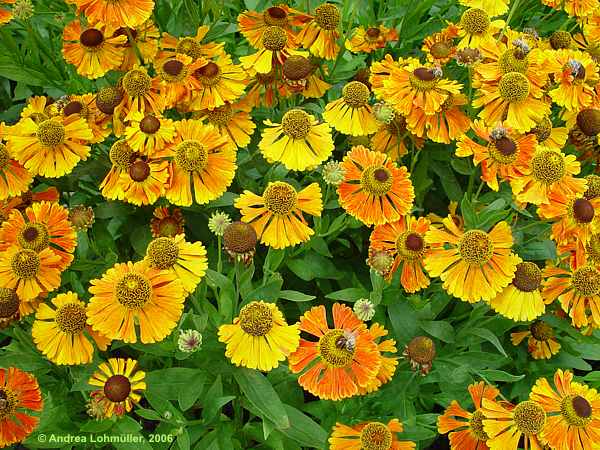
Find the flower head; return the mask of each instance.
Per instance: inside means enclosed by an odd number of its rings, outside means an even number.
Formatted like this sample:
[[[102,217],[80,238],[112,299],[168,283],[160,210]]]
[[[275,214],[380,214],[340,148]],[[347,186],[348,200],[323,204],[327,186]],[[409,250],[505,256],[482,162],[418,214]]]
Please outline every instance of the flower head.
[[[210,231],[217,236],[223,236],[224,233],[229,224],[231,224],[231,219],[228,214],[221,211],[215,211],[211,216],[208,221],[208,227]]]
[[[354,312],[359,319],[363,321],[368,321],[372,319],[375,314],[375,307],[372,302],[368,299],[361,298],[355,302],[353,309]]]
[[[186,330],[181,330],[178,339],[178,347],[180,351],[187,353],[191,353],[197,351],[200,347],[202,343],[202,335],[199,331],[192,329],[188,329]]]

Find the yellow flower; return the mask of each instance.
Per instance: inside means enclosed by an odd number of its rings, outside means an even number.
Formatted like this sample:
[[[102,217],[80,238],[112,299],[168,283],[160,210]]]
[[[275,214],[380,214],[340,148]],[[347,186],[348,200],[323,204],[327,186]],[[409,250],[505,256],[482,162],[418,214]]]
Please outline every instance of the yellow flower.
[[[239,209],[242,215],[242,221],[252,225],[261,242],[276,249],[292,246],[307,241],[314,232],[307,224],[302,213],[320,217],[323,207],[320,188],[317,183],[313,183],[305,188],[298,192],[288,183],[278,181],[269,183],[261,197],[247,190],[236,200],[234,206]]]
[[[172,120],[151,114],[144,114],[140,112],[136,112],[131,114],[129,123],[125,130],[125,137],[131,148],[139,154],[151,156],[157,156],[168,145],[173,142],[175,135],[175,128]]]
[[[542,280],[542,272],[536,264],[532,262],[522,262],[517,265],[512,282],[490,301],[490,305],[494,310],[502,315],[515,321],[531,321],[542,315],[545,311],[545,305],[540,291],[540,287]]]
[[[242,308],[238,316],[233,321],[233,325],[225,324],[220,326],[218,331],[219,341],[226,344],[226,356],[236,365],[264,371],[269,371],[278,366],[280,362],[285,360],[288,355],[297,349],[300,341],[300,331],[297,324],[291,325],[287,324],[283,315],[275,304],[262,301],[253,301]]]
[[[267,119],[264,123],[268,126],[263,132],[259,147],[264,157],[270,162],[277,161],[283,163],[288,169],[302,171],[317,166],[328,158],[334,150],[334,146],[330,126],[326,123],[319,123],[313,116],[299,109],[292,109],[285,113],[280,124],[274,123]]]
[[[334,128],[342,133],[353,136],[362,136],[371,134],[377,131],[379,124],[372,113],[372,108],[368,103],[371,95],[368,87],[364,84],[358,81],[351,81],[345,85],[342,91],[342,97],[327,104],[322,117]]]

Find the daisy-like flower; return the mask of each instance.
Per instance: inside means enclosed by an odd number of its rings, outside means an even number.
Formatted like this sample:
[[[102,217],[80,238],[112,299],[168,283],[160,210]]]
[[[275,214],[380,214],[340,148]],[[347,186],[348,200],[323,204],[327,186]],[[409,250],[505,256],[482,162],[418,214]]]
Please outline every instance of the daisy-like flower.
[[[445,410],[443,415],[439,416],[437,422],[438,431],[441,435],[449,433],[448,436],[452,450],[485,450],[489,448],[485,445],[488,437],[483,428],[483,423],[484,415],[481,410],[483,398],[493,401],[498,397],[499,393],[498,389],[483,382],[478,382],[468,386],[468,390],[474,407],[474,411],[470,412],[465,409],[454,399]]]
[[[573,177],[580,173],[580,164],[576,159],[576,155],[565,155],[561,152],[548,149],[538,149],[531,159],[528,167],[521,176],[513,178],[510,182],[514,194],[518,201],[530,203],[537,205],[550,203],[550,192],[559,192],[565,195],[574,196],[584,193],[587,185],[585,179]]]
[[[146,68],[137,66],[127,72],[119,81],[119,85],[122,89],[123,93],[123,99],[117,108],[115,108],[115,114],[122,114],[125,120],[129,120],[137,113],[148,114],[152,113],[160,117],[165,108],[165,99],[160,96],[160,80],[157,76],[153,78],[148,75]]]
[[[423,147],[424,139],[420,138],[408,131],[406,118],[399,113],[392,111],[389,118],[383,120],[377,132],[371,138],[371,148],[376,151],[387,154],[392,161],[398,161],[401,157],[407,153],[409,147],[413,144],[420,149]],[[375,113],[377,116],[377,106],[376,104]]]
[[[390,29],[381,24],[381,25],[365,28],[361,26],[355,29],[351,38],[345,41],[345,48],[355,53],[363,52],[370,53],[380,48],[384,48],[388,42],[399,40],[397,32],[394,28]]]
[[[257,49],[263,48],[263,38],[265,33],[269,27],[276,26],[284,30],[290,38],[295,38],[295,33],[292,26],[300,26],[307,21],[312,19],[311,17],[284,4],[270,7],[262,12],[252,11],[245,11],[239,14],[237,19],[240,33],[247,39],[251,46]]]
[[[457,47],[459,49],[463,49],[467,48],[476,49],[480,48],[485,45],[493,45],[494,41],[493,35],[498,31],[504,27],[504,20],[491,20],[492,15],[480,8],[474,7],[468,9],[462,14],[461,19],[458,25],[459,27],[458,37],[461,39]]]
[[[444,79],[442,71],[438,68],[427,64],[423,65],[420,61],[414,61],[403,66],[392,69],[388,78],[383,81],[385,101],[393,105],[397,111],[407,118],[416,110],[420,110],[426,115],[432,115],[440,111],[445,101],[452,95],[460,94],[462,85],[452,80]]]
[[[4,288],[0,288],[0,330],[5,329],[14,322],[19,320],[21,316],[20,309],[22,303],[14,289]]]
[[[554,330],[549,324],[542,320],[536,320],[530,325],[528,330],[524,331],[511,333],[511,341],[513,345],[517,346],[527,338],[527,347],[528,351],[534,359],[549,359],[560,351],[561,345],[555,338]]]
[[[548,304],[558,299],[563,311],[567,313],[572,320],[573,326],[577,328],[585,327],[590,324],[597,328],[600,328],[600,272],[597,267],[587,264],[585,257],[578,265],[565,269],[554,266],[549,266],[543,271],[544,278],[542,295]]]
[[[297,324],[288,325],[283,315],[275,304],[262,301],[253,301],[242,308],[232,324],[225,324],[220,326],[218,331],[219,341],[226,344],[226,350],[225,354],[235,365],[263,371],[269,371],[279,366],[280,362],[297,349],[300,341],[300,331]]]
[[[21,112],[20,119],[31,118],[35,123],[40,123],[59,114],[58,106],[54,100],[45,96],[34,96],[27,99],[27,104]]]
[[[15,160],[11,155],[6,145],[0,141],[0,201],[6,200],[10,197],[15,197],[27,191],[33,179],[31,173]],[[2,137],[2,124],[0,124],[0,140]]]
[[[527,76],[520,72],[515,71],[503,74],[499,80],[482,80],[481,86],[477,92],[477,96],[472,103],[475,108],[483,108],[478,115],[487,125],[491,126],[504,121],[506,125],[522,133],[529,131],[535,127],[543,118],[549,115],[550,109],[549,105],[540,98],[543,94],[543,90],[533,87]]]
[[[568,137],[568,130],[564,127],[555,127],[549,117],[547,116],[539,121],[536,125],[529,133],[536,134],[538,148],[547,149],[560,150],[564,147]]]
[[[443,218],[443,224],[447,231],[431,227],[425,236],[425,243],[432,246],[430,255],[424,260],[424,265],[431,277],[440,277],[443,282],[443,287],[448,293],[468,302],[472,303],[482,300],[490,301],[513,280],[517,265],[522,260],[511,252],[513,241],[511,230],[508,224],[503,221],[495,225],[489,233],[476,229],[464,231],[458,227],[451,217]]]
[[[39,412],[43,410],[43,404],[41,392],[35,376],[14,367],[7,368],[0,368],[0,404],[0,447],[7,447],[24,440],[37,426],[40,419],[30,413]]]
[[[84,94],[80,95],[71,95],[66,98],[64,106],[60,110],[65,117],[72,115],[77,115],[85,120],[92,132],[94,137],[90,142],[95,143],[103,142],[111,133],[109,126],[110,119],[106,114],[99,110],[96,104],[96,98],[94,94]]]
[[[164,98],[165,108],[176,108],[180,111],[185,111],[189,110],[191,100],[192,92],[196,83],[194,76],[194,72],[207,64],[207,60],[202,57],[195,60],[189,56],[181,53],[169,54],[165,59],[157,59],[153,63],[160,81],[160,95]]]
[[[11,11],[3,8],[0,8],[0,25],[8,23],[13,17],[13,15]],[[17,1],[15,0],[0,0],[0,4],[4,5],[13,4]]]
[[[198,28],[195,36],[185,36],[177,38],[172,36],[167,33],[163,33],[160,42],[163,51],[159,56],[160,58],[171,57],[177,54],[182,54],[191,57],[193,61],[203,58],[213,58],[225,56],[224,48],[224,43],[211,42],[203,43],[203,40],[211,27],[204,25]]]
[[[9,153],[20,163],[34,175],[55,178],[63,176],[71,172],[80,160],[86,160],[90,153],[90,148],[88,144],[95,137],[84,119],[74,114],[67,117],[56,117],[36,123],[30,118],[21,119],[12,129],[11,133],[7,138],[7,145]]]
[[[127,37],[120,35],[110,35],[106,26],[99,24],[84,29],[78,19],[65,26],[63,33],[63,46],[62,53],[67,62],[74,65],[80,75],[92,79],[100,78],[111,70],[117,70],[123,62],[124,53],[120,46],[127,42]]]
[[[357,395],[359,387],[364,387],[378,375],[381,364],[381,356],[373,337],[363,322],[359,320],[349,307],[335,302],[332,309],[334,326],[330,329],[327,320],[325,307],[322,305],[313,307],[300,318],[300,330],[319,339],[316,341],[301,339],[299,348],[288,358],[290,370],[294,373],[304,372],[298,379],[299,384],[306,390],[322,399],[331,400],[338,400]]]
[[[161,159],[154,158],[140,157],[136,156],[129,165],[127,172],[123,171],[120,175],[116,188],[118,193],[116,197],[138,206],[153,204],[165,193],[166,187],[170,176],[168,162]]]
[[[340,35],[338,29],[341,19],[341,15],[339,10],[336,5],[329,3],[324,3],[317,7],[313,18],[305,23],[297,36],[298,41],[301,43],[302,47],[307,49],[316,57],[332,60],[336,57],[340,49],[337,41]]]
[[[540,290],[542,279],[542,272],[536,264],[532,262],[520,262],[516,267],[512,282],[490,301],[490,305],[494,310],[502,315],[515,321],[530,321],[542,315],[545,311],[545,305]]]
[[[543,377],[537,380],[531,392],[530,399],[543,407],[547,415],[546,424],[543,433],[544,438],[553,449],[560,450],[571,450],[575,448],[582,450],[593,450],[600,441],[600,393],[584,384],[573,381],[573,372],[558,369],[554,376],[554,389],[550,384],[547,379]]]
[[[177,208],[173,208],[172,211],[167,207],[156,207],[153,212],[153,216],[150,222],[152,236],[155,238],[160,237],[173,237],[179,234],[183,234],[185,222],[181,209]]]
[[[107,86],[107,87],[100,89],[95,96],[95,106],[99,112],[100,120],[104,120],[108,124],[112,124],[112,130],[116,137],[121,137],[124,131],[123,114],[122,108],[118,108],[122,102],[124,97],[123,90],[117,86]],[[117,112],[115,115],[115,110],[116,108]]]
[[[508,11],[508,5],[511,0],[460,0],[460,5],[467,6],[473,8],[479,8],[487,12],[492,17],[504,14]]]
[[[268,126],[262,133],[259,147],[264,157],[270,162],[278,161],[284,164],[287,169],[301,171],[316,167],[330,156],[334,149],[330,126],[326,123],[320,123],[311,115],[300,109],[291,109],[284,114],[280,124],[271,122],[268,118],[264,123]]]
[[[228,214],[221,211],[215,211],[211,216],[208,221],[208,227],[211,232],[217,236],[223,236],[224,233],[227,227],[232,223],[231,218]]]
[[[551,237],[557,243],[559,247],[574,240],[580,240],[583,245],[587,245],[593,234],[597,229],[597,219],[594,221],[597,211],[600,212],[600,198],[586,199],[580,194],[574,197],[566,195],[559,191],[549,193],[549,203],[540,205],[538,209],[538,214],[541,218],[554,220]]]
[[[90,228],[93,224],[95,218],[93,208],[89,206],[77,205],[69,209],[68,218],[72,225],[75,231],[84,231]]]
[[[88,382],[92,386],[101,388],[94,391],[90,394],[97,404],[98,408],[104,418],[109,418],[115,416],[119,417],[130,411],[134,405],[140,401],[142,392],[146,389],[145,376],[145,372],[139,370],[137,361],[129,358],[110,358],[107,362],[103,362],[98,366],[98,370],[92,375]]]
[[[190,107],[194,110],[213,109],[221,106],[228,102],[233,102],[240,98],[243,93],[248,82],[246,73],[241,66],[233,64],[230,55],[225,55],[200,67],[193,72],[191,80],[193,89]]]
[[[61,257],[49,248],[45,248],[38,252],[31,249],[24,249],[14,245],[3,251],[0,255],[0,287],[4,287],[14,289],[21,300],[26,301],[33,300],[41,294],[51,292],[59,287],[61,282]]]
[[[178,347],[180,351],[187,353],[191,353],[197,351],[200,347],[202,343],[202,335],[199,331],[191,329],[186,330],[180,330],[180,334],[178,338]]]
[[[124,193],[121,184],[121,175],[126,174],[132,165],[133,161],[136,159],[136,155],[125,139],[121,139],[114,142],[109,151],[109,158],[112,164],[111,168],[103,180],[100,185],[101,192],[103,196],[109,199],[120,200],[124,200]]]
[[[374,338],[381,356],[381,366],[377,375],[365,386],[358,386],[359,395],[364,395],[378,390],[383,385],[389,382],[393,377],[397,367],[399,358],[395,356],[397,351],[395,339],[380,339],[388,335],[388,331],[384,327],[377,323],[373,323],[369,329],[370,333]],[[356,306],[353,312],[360,318],[356,311]]]
[[[216,108],[199,112],[194,117],[200,120],[206,121],[217,129],[221,135],[226,137],[228,141],[228,145],[233,149],[238,149],[245,148],[249,145],[256,126],[250,114],[252,106],[245,97],[244,99],[231,104],[228,103]]]
[[[142,343],[160,342],[171,333],[182,313],[185,294],[182,284],[174,273],[149,267],[145,262],[129,263],[117,263],[114,267],[107,270],[101,279],[91,280],[89,291],[93,296],[87,306],[88,322],[94,330],[109,338],[133,343],[138,342],[138,334]]]
[[[145,260],[151,268],[167,271],[173,273],[181,282],[185,291],[189,293],[193,292],[204,275],[208,266],[205,248],[201,242],[190,243],[185,241],[185,237],[182,233],[173,237],[160,237],[156,238],[148,244]]]
[[[128,126],[125,129],[125,137],[130,147],[139,154],[150,156],[158,156],[167,146],[173,142],[175,135],[175,128],[172,120],[160,116],[156,116],[152,113],[144,114],[140,112],[131,113]]]
[[[338,186],[339,204],[351,215],[355,217],[367,225],[377,225],[390,222],[397,221],[411,209],[414,198],[414,191],[407,169],[403,166],[399,168],[385,154],[371,151],[362,146],[356,146],[344,157],[342,165],[345,171],[344,181]]]
[[[385,250],[394,257],[394,262],[385,278],[389,281],[398,269],[400,273],[400,282],[406,292],[413,293],[425,288],[429,285],[429,280],[423,269],[423,259],[430,252],[425,244],[424,237],[430,226],[430,222],[425,217],[417,218],[410,216],[405,216],[398,221],[376,226],[371,234],[370,239],[369,254],[376,250]]]
[[[228,140],[223,136],[211,125],[206,125],[196,120],[189,120],[185,119],[174,124],[177,132],[172,148],[173,158],[169,165],[169,177],[170,181],[165,194],[166,198],[173,204],[181,206],[190,206],[194,202],[198,204],[204,204],[221,196],[229,186],[234,178],[236,167],[236,152],[226,145]]]
[[[47,248],[60,257],[59,267],[61,271],[66,269],[73,260],[73,253],[77,243],[77,235],[68,218],[68,210],[57,203],[44,201],[34,203],[22,212],[17,209],[13,210],[6,221],[0,226],[0,252],[15,244],[22,249],[29,249],[39,252]]]
[[[124,55],[124,59],[119,69],[121,71],[127,71],[131,69],[139,62],[137,54],[135,49],[138,49],[144,61],[150,61],[155,57],[158,51],[160,33],[153,21],[150,19],[135,28],[129,28],[121,26],[114,31],[113,36],[124,36],[128,39],[120,46]],[[130,33],[133,40],[128,37]]]
[[[351,426],[337,422],[328,441],[332,450],[412,450],[416,448],[415,442],[404,440],[399,440],[397,434],[403,431],[402,423],[397,419],[391,419],[387,424],[379,422],[366,422]]]
[[[503,404],[483,397],[481,410],[484,416],[483,423],[483,430],[488,436],[486,443],[490,450],[518,450],[521,437],[524,443],[524,448],[543,449],[543,440],[540,436],[546,426],[547,416],[544,408],[537,403],[529,400],[521,402],[515,406]]]
[[[294,37],[278,26],[271,26],[266,28],[263,34],[261,47],[253,54],[240,57],[240,61],[245,70],[251,69],[259,73],[269,73],[277,66],[281,67],[289,55],[295,53],[295,49],[298,45]]]
[[[463,112],[462,107],[468,104],[467,97],[461,94],[457,95],[452,94],[442,103],[440,111],[428,116],[423,110],[417,108],[413,109],[411,115],[407,117],[407,124],[409,129],[417,136],[422,139],[426,134],[428,138],[435,142],[444,143],[448,144],[464,135],[471,125],[471,119]]]
[[[285,88],[294,93],[299,93],[308,98],[321,98],[332,85],[324,81],[319,74],[318,70],[319,66],[316,62],[300,54],[293,54],[286,59],[282,67],[282,78],[285,84]]]
[[[481,178],[494,192],[499,190],[498,177],[502,181],[510,181],[521,176],[527,171],[536,148],[536,138],[535,134],[522,135],[500,124],[493,127],[486,127],[482,121],[475,121],[472,127],[476,135],[483,143],[479,143],[464,134],[457,142],[456,155],[462,157],[472,156],[475,165],[481,164]]]
[[[83,12],[90,22],[100,22],[116,28],[123,26],[134,28],[141,25],[149,19],[152,14],[154,7],[154,0],[72,0],[77,6],[79,12]]]
[[[341,162],[333,160],[331,160],[322,166],[322,174],[323,180],[326,184],[334,186],[339,186],[343,182],[344,178],[345,171],[342,166]]]
[[[377,131],[379,125],[372,113],[372,108],[369,104],[370,94],[369,88],[360,81],[351,81],[345,85],[342,91],[342,97],[327,104],[323,113],[323,118],[334,128],[342,133],[353,136],[362,136],[371,134]]]
[[[257,72],[251,72],[249,75],[248,88],[244,100],[254,107],[264,106],[270,108],[279,103],[280,97],[286,96],[286,91],[282,81],[277,75],[275,69],[265,75]],[[293,56],[286,60],[287,63]]]
[[[595,99],[595,92],[593,86],[600,81],[596,64],[588,54],[580,51],[574,50],[560,49],[562,50],[548,52],[547,63],[552,74],[556,87],[549,91],[549,95],[556,104],[569,110],[580,110],[589,107]]]
[[[426,54],[428,62],[436,63],[442,65],[446,64],[452,60],[455,56],[457,51],[455,44],[455,39],[458,37],[459,27],[453,24],[449,24],[447,27],[425,38],[421,50]]]
[[[308,241],[314,232],[306,223],[303,213],[320,217],[323,207],[320,188],[317,183],[313,183],[298,192],[293,186],[285,182],[278,181],[269,183],[263,192],[262,197],[247,190],[236,200],[234,206],[239,209],[242,216],[242,221],[252,225],[261,243],[276,249],[284,248]]]
[[[59,365],[65,364],[70,365],[86,364],[92,361],[94,350],[89,338],[84,331],[92,337],[101,350],[106,350],[109,341],[102,336],[92,332],[90,327],[86,325],[86,306],[73,291],[56,296],[52,301],[54,308],[46,304],[41,304],[36,314],[36,319],[33,324],[32,329],[33,340],[39,350],[52,362]]]
[[[223,248],[229,255],[233,261],[242,261],[247,265],[251,262],[254,255],[258,238],[255,230],[250,224],[239,221],[235,221],[226,226],[223,233]]]

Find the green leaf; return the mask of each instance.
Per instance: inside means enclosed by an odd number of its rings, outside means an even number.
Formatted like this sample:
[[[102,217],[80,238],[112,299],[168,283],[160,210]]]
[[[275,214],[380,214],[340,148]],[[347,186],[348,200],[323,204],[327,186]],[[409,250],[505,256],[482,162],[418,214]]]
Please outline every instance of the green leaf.
[[[448,343],[453,343],[455,339],[454,338],[455,332],[453,327],[448,322],[442,321],[421,321],[419,325],[426,332],[430,335]]]
[[[471,229],[476,228],[478,223],[478,219],[474,209],[470,201],[465,194],[461,202],[460,210],[465,221],[465,229]]]
[[[279,294],[279,298],[288,300],[296,302],[305,302],[310,301],[316,298],[315,296],[304,294],[304,293],[292,290],[282,290]]]
[[[201,369],[183,368],[169,368],[147,372],[146,377],[146,382],[148,387],[148,391],[153,392],[168,400],[178,400],[180,391],[188,389],[190,384],[204,384],[204,373]]]
[[[269,382],[266,377],[256,370],[244,368],[238,368],[233,373],[234,377],[247,399],[259,412],[263,417],[268,419],[276,425],[279,430],[290,427],[290,421],[283,405],[278,395]]]
[[[343,301],[354,302],[362,298],[366,298],[370,295],[365,289],[361,288],[347,288],[330,293],[324,296],[329,299]]]
[[[281,430],[284,435],[305,447],[322,449],[326,448],[328,433],[316,422],[299,410],[284,403],[284,407],[292,425],[288,428]]]
[[[397,300],[387,307],[388,313],[394,332],[400,343],[406,344],[415,336],[418,331],[417,323],[418,319],[416,313],[411,304],[404,300]]]
[[[486,379],[490,381],[494,381],[509,382],[513,383],[520,380],[526,376],[524,374],[518,375],[513,375],[504,371],[492,369],[485,369],[475,372],[476,373],[482,375]]]
[[[496,347],[496,348],[503,356],[508,357],[508,356],[499,340],[496,335],[487,329],[481,328],[470,328],[468,332],[482,338],[489,342]]]
[[[309,252],[302,258],[297,258],[289,260],[287,263],[288,268],[298,277],[305,281],[309,281],[316,278],[335,279],[339,279],[343,277],[343,273],[337,268],[331,260],[313,252]]]

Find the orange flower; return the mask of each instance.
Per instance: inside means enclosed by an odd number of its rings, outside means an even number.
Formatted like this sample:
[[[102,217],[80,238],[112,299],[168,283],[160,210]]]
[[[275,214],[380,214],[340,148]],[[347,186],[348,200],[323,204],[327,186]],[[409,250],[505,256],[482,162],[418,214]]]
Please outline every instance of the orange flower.
[[[80,75],[92,79],[100,78],[109,71],[118,69],[121,65],[124,57],[124,52],[120,46],[127,42],[127,37],[120,35],[111,36],[105,25],[97,24],[83,29],[79,20],[75,20],[64,27],[63,35],[63,56],[67,62],[74,65]]]
[[[544,279],[542,295],[546,302],[552,302],[558,299],[563,310],[568,313],[574,327],[581,328],[590,324],[596,328],[600,328],[600,271],[596,267],[586,264],[585,257],[578,265],[565,269],[554,266],[548,266],[544,271]]]
[[[165,108],[165,99],[160,96],[160,79],[157,77],[151,78],[148,74],[146,69],[140,66],[137,66],[130,70],[119,80],[119,84],[123,91],[123,98],[121,102],[114,110],[115,115],[123,114],[126,121],[132,117],[132,115],[139,112],[143,114],[152,113],[160,116]]]
[[[202,121],[206,120],[219,131],[221,135],[227,138],[229,147],[235,150],[245,148],[249,145],[256,126],[250,114],[252,106],[245,98],[234,103],[227,103],[219,107],[212,109],[200,111],[194,117]]]
[[[113,37],[120,36],[126,36],[126,41],[120,46],[124,55],[123,61],[118,70],[123,71],[127,71],[133,68],[139,62],[136,50],[136,46],[145,62],[150,61],[155,57],[158,51],[158,44],[160,37],[160,33],[153,21],[150,19],[134,28],[129,28],[121,26],[114,31]],[[128,31],[132,35],[133,43],[129,37]]]
[[[33,178],[27,169],[26,169],[14,159],[13,159],[6,146],[2,142],[5,127],[3,123],[0,123],[0,201],[6,200],[7,198],[16,196],[28,190]]]
[[[556,104],[569,110],[579,111],[592,105],[595,101],[595,92],[593,86],[599,82],[598,69],[596,64],[592,58],[586,53],[576,50],[562,49],[555,51],[548,51],[547,61],[546,62],[553,77],[556,87],[548,92],[552,99]]]
[[[168,207],[156,207],[153,212],[153,217],[150,222],[152,235],[154,238],[161,237],[173,237],[176,235],[184,233],[184,227],[185,221],[181,209],[177,208],[173,208],[172,213]]]
[[[470,412],[466,410],[455,400],[452,401],[445,411],[443,415],[439,416],[437,424],[439,434],[445,434],[449,433],[449,439],[452,450],[488,450],[486,443],[488,437],[483,428],[483,422],[484,416],[481,410],[483,399],[495,400],[499,394],[499,390],[492,386],[488,385],[483,382],[480,382],[469,385],[468,390],[474,406],[475,412]]]
[[[356,395],[361,387],[367,386],[378,374],[382,363],[381,357],[373,336],[362,321],[360,321],[349,307],[336,303],[332,307],[334,326],[331,330],[327,322],[326,311],[323,305],[313,307],[300,318],[300,330],[318,338],[318,342],[301,339],[299,348],[288,357],[290,369],[293,373],[305,372],[298,379],[299,384],[306,390],[322,399],[338,400]]]
[[[289,56],[293,54],[303,54],[294,50],[299,46],[294,37],[289,35],[285,30],[277,26],[270,26],[264,31],[262,41],[262,47],[254,53],[249,55],[240,57],[240,64],[247,70],[252,70],[261,73],[269,73],[274,67],[276,71],[281,71],[281,67]]]
[[[375,378],[370,381],[366,386],[363,387],[359,386],[358,395],[364,395],[376,391],[384,384],[388,383],[392,378],[396,370],[398,363],[398,357],[397,356],[384,356],[384,353],[390,353],[395,355],[397,351],[395,339],[386,339],[377,342],[378,339],[385,336],[389,333],[384,327],[377,323],[373,323],[369,329],[370,333],[376,341],[377,343],[377,347],[381,355],[382,363],[378,373]]]
[[[458,26],[450,23],[447,27],[425,38],[421,49],[427,56],[428,61],[442,65],[446,64],[452,60],[456,54],[457,50],[455,44],[455,40],[458,36],[459,30]]]
[[[476,134],[486,144],[479,144],[464,134],[457,142],[456,155],[461,157],[472,156],[475,165],[481,164],[482,173],[481,178],[494,191],[499,191],[498,175],[502,181],[510,181],[519,177],[528,170],[529,164],[536,148],[536,138],[535,134],[523,135],[513,132],[510,128],[506,128],[501,125],[494,127],[486,127],[483,122],[476,120],[472,127]]]
[[[366,29],[362,26],[357,28],[351,38],[345,41],[345,48],[355,53],[361,52],[370,53],[380,48],[384,48],[388,42],[394,41],[398,41],[398,34],[394,28],[390,29],[381,24],[374,27],[370,27]]]
[[[33,375],[14,367],[0,368],[0,397],[3,401],[3,406],[0,410],[0,447],[6,447],[24,440],[37,426],[40,418],[30,415],[32,411],[42,411],[43,403],[39,386],[37,380]]]
[[[439,111],[431,115],[427,115],[423,110],[417,109],[413,109],[411,114],[407,118],[408,127],[417,137],[423,137],[426,133],[428,138],[435,142],[444,143],[448,144],[462,136],[470,128],[471,122],[469,117],[462,111],[461,107],[468,104],[467,98],[461,94],[455,95],[451,94],[444,102]]]
[[[412,143],[419,149],[423,148],[424,139],[418,137],[411,133],[407,128],[407,123],[405,118],[397,112],[393,112],[393,118],[390,118],[388,122],[383,122],[377,132],[371,136],[371,148],[376,151],[387,154],[392,161],[398,161],[401,157],[407,153],[409,147]]]
[[[39,252],[46,248],[60,257],[59,267],[61,271],[65,270],[73,260],[73,254],[77,241],[77,235],[68,219],[68,210],[57,203],[43,201],[30,205],[24,212],[14,210],[0,228],[0,252],[13,245]]]
[[[407,169],[403,166],[399,168],[385,154],[371,151],[362,146],[356,146],[344,157],[342,165],[345,171],[344,180],[338,187],[338,192],[340,205],[351,215],[355,217],[367,225],[377,225],[398,220],[411,209],[414,197],[414,191]]]
[[[3,8],[0,8],[0,25],[3,24],[8,23],[12,18],[13,17],[12,12]],[[16,0],[2,0],[0,3],[5,4],[12,4],[16,2]]]
[[[526,338],[528,337],[527,346],[528,351],[534,359],[549,359],[560,351],[561,345],[554,337],[554,331],[551,326],[542,320],[537,320],[532,323],[527,331],[511,333],[511,341],[513,345],[517,346]]]
[[[130,28],[134,28],[142,24],[151,17],[154,7],[154,0],[73,0],[79,11],[84,13],[91,22],[101,22],[115,28],[126,26]]]
[[[351,426],[336,422],[331,436],[328,441],[330,445],[330,450],[355,450],[370,449],[411,450],[415,449],[416,444],[411,441],[398,441],[397,433],[403,432],[402,423],[397,419],[392,419],[386,424],[379,422],[366,422]]]
[[[213,61],[207,63],[193,72],[191,81],[193,90],[191,94],[191,101],[190,106],[193,110],[212,109],[223,105],[227,102],[233,102],[240,98],[244,92],[247,83],[246,74],[241,66],[233,64],[230,55],[224,55]]]
[[[198,28],[195,36],[186,36],[178,38],[172,36],[167,33],[163,33],[160,42],[163,50],[157,58],[161,59],[169,57],[173,57],[178,54],[187,55],[194,61],[201,58],[212,58],[225,56],[224,48],[224,43],[208,42],[210,43],[202,43],[209,30],[209,26],[203,25]]]
[[[538,205],[550,202],[549,194],[553,191],[561,192],[565,195],[573,195],[582,194],[586,189],[587,184],[586,179],[574,178],[580,171],[580,164],[576,159],[576,155],[565,155],[561,152],[548,149],[538,149],[532,157],[528,167],[521,176],[511,180],[511,186],[518,202],[528,202]]]
[[[136,157],[131,163],[127,171],[121,173],[118,183],[119,195],[124,200],[137,206],[154,204],[158,198],[164,194],[169,178],[169,167],[167,161],[158,158]]]
[[[442,220],[447,231],[431,227],[425,236],[425,243],[440,247],[432,248],[430,253],[424,261],[424,266],[432,277],[440,277],[443,282],[443,287],[448,293],[471,303],[483,300],[489,301],[511,282],[520,258],[512,253],[513,238],[509,225],[503,221],[495,225],[489,233],[475,229],[464,231],[458,228],[450,216]]]
[[[370,236],[369,254],[376,250],[384,250],[394,257],[393,263],[385,278],[390,281],[397,269],[401,270],[400,281],[404,289],[409,293],[413,293],[429,286],[429,279],[423,270],[423,259],[429,252],[424,240],[425,233],[429,230],[430,222],[425,217],[417,218],[410,216],[405,216],[398,221],[376,226]]]
[[[88,93],[80,95],[70,95],[65,102],[63,107],[60,108],[60,112],[66,117],[73,115],[78,116],[84,119],[93,133],[93,137],[90,143],[96,143],[103,142],[111,133],[109,126],[110,118],[99,110],[96,104],[96,95]]]
[[[182,111],[186,111],[189,107],[193,96],[192,91],[195,85],[194,76],[195,71],[206,65],[207,61],[202,57],[194,60],[189,56],[178,53],[174,55],[170,55],[163,59],[159,59],[155,60],[154,64],[160,83],[160,94],[164,99],[166,108],[176,108]]]
[[[492,450],[518,450],[520,441],[523,438],[523,448],[541,450],[543,446],[542,432],[547,418],[545,411],[539,404],[528,400],[521,402],[515,406],[506,402],[497,402],[483,397],[481,410],[484,416],[483,423],[483,431],[489,436],[486,445]]]
[[[279,5],[270,7],[263,12],[249,11],[245,11],[239,14],[238,19],[239,31],[249,42],[251,46],[257,49],[263,48],[263,37],[265,32],[269,27],[274,26],[280,27],[285,31],[289,38],[294,39],[295,35],[292,26],[300,26],[313,18],[284,4]]]

